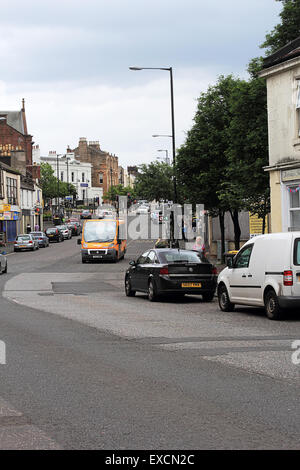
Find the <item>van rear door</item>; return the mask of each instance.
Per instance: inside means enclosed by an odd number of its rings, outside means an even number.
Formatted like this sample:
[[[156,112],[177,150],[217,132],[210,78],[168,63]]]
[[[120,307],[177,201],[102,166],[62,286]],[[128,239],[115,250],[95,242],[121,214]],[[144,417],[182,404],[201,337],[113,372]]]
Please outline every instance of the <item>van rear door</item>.
[[[293,261],[292,259],[293,269],[293,279],[292,294],[295,296],[299,296],[300,298],[300,237],[295,237],[292,255]]]

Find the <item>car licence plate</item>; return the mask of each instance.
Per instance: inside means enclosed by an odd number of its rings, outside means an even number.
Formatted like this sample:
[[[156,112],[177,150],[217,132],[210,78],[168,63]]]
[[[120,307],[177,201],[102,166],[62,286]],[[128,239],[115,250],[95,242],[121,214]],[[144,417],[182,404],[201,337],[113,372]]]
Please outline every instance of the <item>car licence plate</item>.
[[[93,255],[93,258],[101,258],[104,256],[100,255]]]
[[[202,284],[200,283],[192,283],[186,282],[188,283],[182,283],[181,286],[183,288],[201,288],[202,286]]]

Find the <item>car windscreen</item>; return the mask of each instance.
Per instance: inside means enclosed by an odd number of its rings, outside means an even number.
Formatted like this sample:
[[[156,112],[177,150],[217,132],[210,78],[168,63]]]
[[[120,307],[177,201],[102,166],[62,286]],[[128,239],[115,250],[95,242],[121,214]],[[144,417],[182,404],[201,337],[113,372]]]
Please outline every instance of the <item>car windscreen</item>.
[[[112,221],[95,221],[91,222],[86,222],[84,230],[84,242],[108,242],[113,241],[116,235],[116,222]]]
[[[34,236],[39,237],[43,236],[43,233],[41,232],[31,232],[31,235]]]
[[[50,228],[46,230],[46,233],[52,234],[53,233],[57,233],[57,230],[54,228],[50,229],[52,228]]]
[[[31,236],[25,235],[20,235],[22,236],[18,236],[17,239],[19,241],[24,241],[32,239],[29,237]]]
[[[185,263],[183,262],[192,263],[199,263],[202,261],[201,260],[198,253],[196,252],[184,250],[167,250],[162,252],[158,252],[159,259],[161,263],[165,264],[166,263]]]

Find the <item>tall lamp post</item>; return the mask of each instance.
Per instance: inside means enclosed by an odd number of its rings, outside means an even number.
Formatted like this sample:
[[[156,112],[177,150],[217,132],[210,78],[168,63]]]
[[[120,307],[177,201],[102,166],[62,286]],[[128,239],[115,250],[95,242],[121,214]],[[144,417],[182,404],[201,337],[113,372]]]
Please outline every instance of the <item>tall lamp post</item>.
[[[165,163],[169,164],[168,151],[167,149],[160,149],[156,151],[161,152],[166,152],[166,155],[164,159]]]
[[[59,157],[64,155],[66,154],[58,154],[56,155],[57,173],[57,211],[59,214],[60,206],[59,188],[59,183],[60,179],[59,178]]]
[[[172,137],[173,159],[173,163],[174,177],[173,181],[174,189],[174,203],[177,203],[177,188],[175,171],[176,167],[176,159],[175,136],[175,132],[174,109],[174,102],[173,79],[173,72],[172,67],[164,68],[166,67],[129,67],[129,69],[133,71],[150,70],[159,70],[168,71],[170,74],[170,82],[171,104],[171,115],[172,133],[171,137]]]

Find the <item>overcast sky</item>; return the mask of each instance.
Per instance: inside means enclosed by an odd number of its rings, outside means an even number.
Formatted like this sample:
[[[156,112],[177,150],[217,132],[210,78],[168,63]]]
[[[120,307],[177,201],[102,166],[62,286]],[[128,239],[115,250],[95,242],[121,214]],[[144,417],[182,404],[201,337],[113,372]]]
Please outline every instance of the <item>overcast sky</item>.
[[[167,149],[171,156],[171,138],[153,138],[152,134],[171,134],[169,73],[164,71],[129,71],[129,66],[160,67],[173,67],[176,135],[176,147],[184,142],[186,132],[191,126],[199,94],[215,83],[219,75],[232,73],[247,79],[246,67],[250,59],[263,53],[259,46],[277,23],[282,4],[273,0],[59,0],[1,0],[0,29],[1,38],[0,45],[0,110],[17,110],[21,108],[21,99],[25,98],[28,130],[36,144],[40,145],[42,155],[47,155],[50,149],[64,154],[68,145],[72,148],[76,147],[80,137],[100,141],[101,148],[117,155],[122,166],[149,162],[165,154],[157,149]]]

